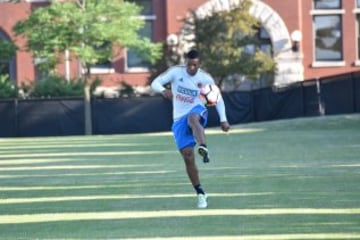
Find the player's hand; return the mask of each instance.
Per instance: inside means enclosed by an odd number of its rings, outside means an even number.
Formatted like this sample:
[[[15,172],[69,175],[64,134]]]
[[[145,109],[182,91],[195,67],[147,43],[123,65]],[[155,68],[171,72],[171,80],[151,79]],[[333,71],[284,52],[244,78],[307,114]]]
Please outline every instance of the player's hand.
[[[165,89],[162,93],[162,95],[166,98],[171,100],[173,96],[172,91],[169,89]]]
[[[220,124],[221,128],[224,132],[228,132],[230,128],[230,124],[226,121],[225,122],[221,122]]]

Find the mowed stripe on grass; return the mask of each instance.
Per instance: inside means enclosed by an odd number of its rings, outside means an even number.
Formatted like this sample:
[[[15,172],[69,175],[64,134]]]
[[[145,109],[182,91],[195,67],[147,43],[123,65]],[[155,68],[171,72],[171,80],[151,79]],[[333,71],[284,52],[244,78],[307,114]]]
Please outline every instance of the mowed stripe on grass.
[[[22,215],[0,215],[0,224],[36,223],[44,222],[65,221],[100,220],[134,219],[158,218],[191,217],[218,216],[250,216],[259,215],[263,216],[274,215],[346,215],[356,215],[360,214],[360,208],[350,209],[308,209],[297,208],[293,209],[217,209],[195,210],[184,210],[162,211],[123,211],[101,212],[89,212],[85,213],[81,212],[65,213],[34,214]]]
[[[360,115],[299,119],[236,126],[226,135],[217,129],[207,129],[212,161],[208,165],[198,162],[203,183],[210,196],[209,209],[196,210],[196,197],[187,178],[182,159],[176,150],[170,133],[141,134],[127,135],[0,139],[0,239],[137,239],[152,240],[159,239],[177,240],[191,239],[208,240],[329,239],[360,239],[360,186],[359,161],[360,151]]]

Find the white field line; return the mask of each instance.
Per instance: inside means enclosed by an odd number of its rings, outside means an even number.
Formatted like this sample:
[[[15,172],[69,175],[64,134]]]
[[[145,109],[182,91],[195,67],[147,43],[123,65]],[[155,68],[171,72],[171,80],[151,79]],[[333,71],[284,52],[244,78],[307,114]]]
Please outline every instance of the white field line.
[[[62,165],[54,166],[46,166],[18,167],[4,167],[0,168],[0,172],[7,171],[23,171],[44,170],[58,170],[87,169],[109,169],[128,168],[149,167],[156,166],[155,164],[153,165],[137,165],[133,164],[135,165],[68,165],[60,166]]]
[[[79,212],[57,213],[29,214],[5,215],[0,215],[0,224],[38,223],[45,222],[70,221],[99,220],[109,220],[132,219],[163,218],[178,217],[193,217],[216,216],[252,216],[287,215],[309,215],[307,214],[316,215],[356,215],[360,214],[360,208],[340,209],[325,209],[303,208],[297,208],[283,209],[211,209],[195,210],[151,211],[123,211],[101,212]]]
[[[137,175],[158,174],[165,174],[174,173],[178,171],[169,171],[161,170],[159,171],[136,171],[116,172],[111,172],[91,173],[64,173],[44,174],[31,174],[27,175],[23,174],[22,175],[18,174],[16,175],[12,174],[6,175],[0,175],[0,179],[7,179],[26,178],[31,178],[52,177],[67,177],[74,176],[72,177],[81,176],[112,176],[119,175],[117,176],[124,175]]]
[[[360,148],[360,144],[353,144],[351,145],[344,145],[339,147],[355,148]]]
[[[30,164],[49,163],[53,163],[68,162],[75,161],[75,159],[63,158],[55,158],[57,159],[51,158],[41,158],[37,159],[24,159],[2,160],[1,158],[0,162],[0,166],[7,165],[17,165]]]
[[[213,127],[211,128],[206,128],[205,130],[206,134],[214,135],[217,134],[235,134],[248,133],[265,131],[265,129],[255,128],[234,128],[229,130],[229,132],[225,133],[219,128],[221,127]],[[141,135],[158,136],[172,136],[172,132],[161,132],[159,133],[147,133]]]
[[[0,162],[1,160],[2,159],[18,157],[17,158],[23,157],[25,158],[32,157],[48,157],[69,156],[108,156],[139,155],[145,155],[166,154],[170,154],[177,153],[177,151],[173,150],[171,151],[127,151],[105,152],[75,152],[53,153],[34,153],[12,154],[1,154],[0,157]]]
[[[118,134],[120,135],[106,136],[100,136],[102,135],[94,136],[85,136],[77,137],[73,136],[69,137],[37,137],[25,138],[27,137],[21,138],[12,138],[0,139],[0,144],[19,143],[34,143],[35,140],[37,143],[42,142],[47,143],[51,142],[51,143],[55,142],[56,143],[60,142],[67,143],[71,142],[74,143],[87,144],[96,141],[100,142],[104,140],[109,140],[113,139],[119,142],[119,136],[121,141],[126,134]],[[262,128],[244,128],[244,125],[233,125],[228,134],[249,133],[253,132],[266,131]],[[158,132],[150,133],[136,134],[139,136],[172,136],[172,132],[168,131],[163,132]],[[211,134],[221,134],[225,133],[218,127],[211,127],[204,129]]]
[[[1,186],[0,184],[0,191],[39,191],[43,190],[47,191],[52,190],[58,191],[56,190],[79,190],[92,189],[119,188],[136,187],[140,187],[149,186],[150,183],[128,182],[130,183],[124,184],[120,184],[98,185],[71,185],[65,186],[67,185],[59,186],[60,185],[52,186]],[[188,186],[189,183],[185,182],[183,183],[177,182],[179,183],[151,183],[151,186]]]
[[[314,233],[306,234],[301,233],[297,234],[288,234],[258,235],[254,235],[232,236],[213,236],[191,237],[177,237],[155,238],[127,238],[122,240],[191,240],[248,240],[275,240],[273,239],[280,240],[319,240],[323,239],[327,240],[346,239],[360,239],[360,233]]]
[[[334,168],[344,167],[342,168],[351,167],[360,167],[360,164],[341,164],[337,165],[330,165],[330,167],[336,167]]]
[[[117,135],[89,135],[91,136],[80,135],[76,137],[75,136],[71,136],[49,137],[25,137],[17,138],[19,137],[11,138],[0,138],[0,145],[4,145],[14,143],[30,144],[49,143],[61,143],[59,144],[68,143],[84,144],[96,142],[111,141],[115,141],[130,140],[127,136],[126,134],[119,134]]]
[[[220,128],[208,128],[210,129],[205,129],[206,133],[207,134],[212,135],[221,134],[225,134],[229,135],[233,134],[250,133],[266,131],[263,129],[251,129],[253,128],[243,129],[239,128],[235,129],[230,129],[229,132],[224,133]]]
[[[155,144],[151,143],[94,143],[88,142],[90,143],[76,144],[61,144],[57,143],[53,142],[55,143],[48,143],[40,144],[36,143],[36,144],[37,145],[28,143],[25,145],[14,145],[14,143],[9,144],[8,146],[4,144],[0,144],[0,150],[8,150],[12,149],[14,150],[23,149],[27,150],[28,149],[37,149],[58,148],[76,148],[80,147],[84,148],[101,147],[120,147],[141,146],[152,146]]]
[[[143,195],[145,194],[138,195],[134,194],[132,195],[103,195],[81,196],[70,196],[54,197],[22,198],[6,198],[0,199],[0,205],[7,204],[31,203],[48,202],[62,202],[69,201],[102,200],[125,199],[154,199],[173,198],[171,199],[178,198],[192,198],[195,196],[192,194],[163,194]],[[219,193],[212,193],[210,197],[236,197],[257,196],[261,196],[270,195],[274,194],[265,192],[263,193],[233,193],[229,194]]]

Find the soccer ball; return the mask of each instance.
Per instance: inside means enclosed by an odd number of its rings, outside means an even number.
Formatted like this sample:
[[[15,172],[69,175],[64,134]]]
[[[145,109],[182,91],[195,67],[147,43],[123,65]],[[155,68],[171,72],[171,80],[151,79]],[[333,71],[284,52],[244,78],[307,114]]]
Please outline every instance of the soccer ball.
[[[219,88],[218,88],[216,84],[207,84],[200,87],[200,98],[203,102],[204,104],[208,106],[215,106],[221,97],[221,92]]]

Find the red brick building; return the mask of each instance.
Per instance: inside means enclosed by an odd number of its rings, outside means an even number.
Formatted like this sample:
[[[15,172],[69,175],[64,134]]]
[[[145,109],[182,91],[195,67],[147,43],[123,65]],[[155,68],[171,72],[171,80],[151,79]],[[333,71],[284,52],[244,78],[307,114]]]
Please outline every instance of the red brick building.
[[[278,72],[275,78],[275,85],[285,85],[293,82],[333,75],[359,70],[360,60],[359,40],[360,0],[288,0],[284,1],[274,0],[253,0],[254,3],[251,12],[262,24],[271,45],[278,68]],[[156,42],[165,41],[169,35],[175,34],[181,47],[183,20],[190,9],[196,10],[200,16],[210,14],[210,8],[220,11],[229,9],[229,6],[238,5],[241,0],[134,0],[143,7],[142,16],[146,21],[147,34]],[[139,86],[146,85],[149,73],[143,62],[131,53],[124,50],[122,54],[109,64],[97,66],[92,69],[92,74],[99,76],[103,81],[104,86],[118,87],[122,81],[132,85]],[[19,44],[24,44],[24,39],[16,38],[12,30],[13,25],[18,21],[25,18],[30,12],[32,8],[42,4],[47,4],[48,0],[28,0],[18,4],[10,3],[5,0],[0,0],[0,37]],[[3,64],[7,64],[7,70],[13,80],[19,83],[33,81],[37,76],[36,62],[29,53],[18,51],[14,59]],[[69,78],[79,76],[80,69],[77,61],[67,61],[68,53],[64,53],[64,63],[58,66],[58,72]],[[294,46],[294,40],[298,40],[298,45]]]

